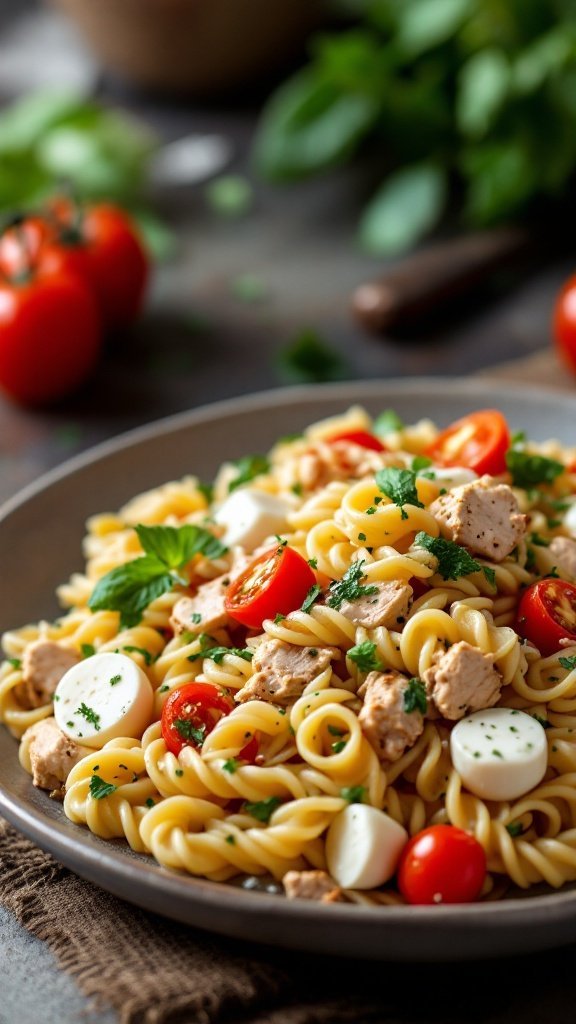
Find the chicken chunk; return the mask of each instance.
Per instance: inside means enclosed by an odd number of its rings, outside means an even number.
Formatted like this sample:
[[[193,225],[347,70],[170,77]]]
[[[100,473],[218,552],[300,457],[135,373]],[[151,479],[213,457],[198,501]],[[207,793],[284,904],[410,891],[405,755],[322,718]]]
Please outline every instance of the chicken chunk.
[[[467,548],[473,553],[500,562],[513,550],[524,534],[526,523],[526,516],[520,513],[517,499],[509,486],[504,484],[494,484],[491,477],[485,476],[473,482],[465,484],[438,498],[430,505],[429,510],[436,519],[443,536]]]
[[[353,601],[344,600],[339,609],[342,614],[354,624],[369,629],[381,626],[390,629],[397,629],[404,621],[408,612],[413,594],[412,588],[407,582],[395,580],[373,584],[377,589],[378,593],[363,596]]]
[[[557,568],[563,576],[572,581],[576,581],[576,540],[560,536],[553,538],[549,546],[549,552],[553,557]]]
[[[196,594],[192,597],[182,597],[174,605],[170,622],[176,635],[185,631],[209,633],[213,631],[226,626],[230,621],[224,605],[227,588],[230,582],[230,575],[224,575],[200,585]]]
[[[36,723],[27,730],[23,738],[29,745],[29,753],[32,770],[34,787],[52,790],[60,790],[73,767],[91,751],[87,748],[77,744],[62,733],[53,718],[46,718]]]
[[[409,685],[409,678],[394,670],[382,672],[369,672],[365,681],[358,691],[358,695],[365,701],[358,716],[362,731],[378,755],[381,760],[394,761],[401,757],[406,748],[412,747],[423,731],[424,726],[422,713],[417,708],[407,712],[405,704],[405,695]]]
[[[50,640],[36,640],[25,649],[22,661],[23,681],[16,689],[16,695],[20,703],[27,708],[38,708],[50,702],[61,679],[67,671],[82,659],[75,650]]]
[[[457,721],[467,713],[493,707],[499,699],[502,685],[502,676],[493,668],[493,657],[464,641],[460,641],[452,646],[448,651],[437,652],[432,666],[424,672],[423,677],[428,696],[442,716],[451,721]]]
[[[282,879],[287,899],[303,899],[314,900],[326,903],[339,902],[347,902],[341,889],[327,873],[321,870],[310,870],[306,871],[289,871]]]
[[[300,647],[275,639],[263,641],[256,649],[253,659],[254,674],[236,695],[236,699],[240,702],[256,699],[282,704],[289,703],[301,696],[307,684],[328,666],[332,658],[337,657],[340,652],[335,648]]]

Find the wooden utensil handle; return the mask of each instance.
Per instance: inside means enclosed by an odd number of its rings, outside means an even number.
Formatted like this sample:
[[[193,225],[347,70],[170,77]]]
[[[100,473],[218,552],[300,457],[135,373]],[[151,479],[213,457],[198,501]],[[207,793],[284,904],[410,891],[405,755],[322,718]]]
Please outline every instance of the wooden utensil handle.
[[[526,228],[506,227],[463,236],[440,243],[415,253],[393,267],[381,279],[359,286],[353,294],[352,305],[353,313],[364,328],[376,332],[381,332],[416,321],[435,311],[451,300],[467,292],[496,270],[501,268],[518,255],[526,255],[535,245],[534,236]]]

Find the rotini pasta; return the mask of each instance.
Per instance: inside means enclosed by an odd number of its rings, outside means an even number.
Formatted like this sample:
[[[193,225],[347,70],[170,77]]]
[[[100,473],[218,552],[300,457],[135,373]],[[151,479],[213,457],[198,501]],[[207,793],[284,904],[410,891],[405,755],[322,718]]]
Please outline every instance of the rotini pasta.
[[[0,678],[0,720],[20,741],[20,763],[39,786],[61,794],[66,817],[104,839],[124,838],[133,850],[152,855],[163,865],[222,882],[236,874],[285,876],[288,894],[308,895],[306,877],[321,885],[315,896],[383,907],[412,898],[395,880],[400,847],[423,831],[443,824],[466,832],[482,848],[488,872],[478,890],[479,899],[498,899],[510,884],[523,888],[542,882],[556,888],[576,879],[576,542],[565,514],[576,502],[573,451],[555,442],[514,444],[506,460],[469,447],[474,415],[443,434],[427,419],[378,437],[378,424],[359,407],[310,427],[300,436],[278,442],[268,457],[249,458],[240,478],[237,464],[227,462],[217,474],[212,499],[192,475],[137,496],[118,512],[92,516],[84,546],[87,567],[58,589],[63,617],[5,633]],[[226,505],[241,490],[247,492],[247,512],[230,542]],[[525,727],[528,719],[544,752],[541,769],[524,788],[510,780],[539,770]],[[501,744],[495,721],[506,725],[515,748]],[[377,848],[388,866],[373,874]],[[479,724],[467,746],[457,737]],[[392,858],[393,836],[405,838]]]

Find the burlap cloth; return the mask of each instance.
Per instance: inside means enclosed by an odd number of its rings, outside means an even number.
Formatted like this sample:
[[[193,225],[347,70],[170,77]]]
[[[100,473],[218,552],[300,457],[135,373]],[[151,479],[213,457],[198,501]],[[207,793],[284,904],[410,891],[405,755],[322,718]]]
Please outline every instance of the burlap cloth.
[[[469,1024],[480,1021],[484,1024],[567,1024],[575,1021],[573,980],[576,968],[576,947],[494,962],[454,965],[388,965],[293,953],[211,935],[169,921],[130,906],[72,874],[0,820],[0,902],[27,929],[47,944],[61,967],[75,979],[82,992],[93,1000],[95,1008],[115,1010],[124,1024],[328,1024],[350,1022],[388,1024]],[[501,370],[497,377],[567,386],[566,377],[546,354]]]

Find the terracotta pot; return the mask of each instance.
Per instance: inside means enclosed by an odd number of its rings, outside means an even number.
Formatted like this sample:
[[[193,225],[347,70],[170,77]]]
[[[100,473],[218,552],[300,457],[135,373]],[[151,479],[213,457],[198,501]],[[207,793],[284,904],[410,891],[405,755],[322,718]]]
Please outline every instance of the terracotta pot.
[[[105,65],[139,84],[167,91],[182,91],[206,94],[221,92],[245,83],[267,73],[297,54],[308,32],[319,24],[324,6],[323,0],[51,0],[74,20]]]

